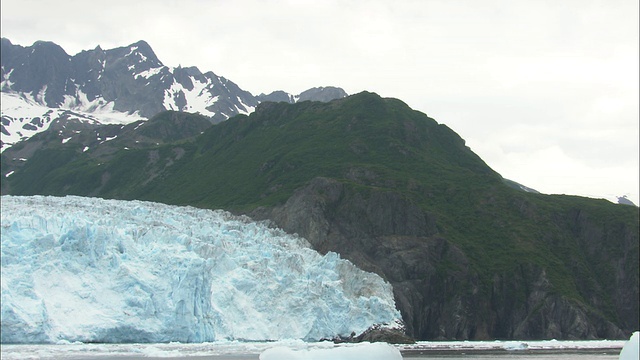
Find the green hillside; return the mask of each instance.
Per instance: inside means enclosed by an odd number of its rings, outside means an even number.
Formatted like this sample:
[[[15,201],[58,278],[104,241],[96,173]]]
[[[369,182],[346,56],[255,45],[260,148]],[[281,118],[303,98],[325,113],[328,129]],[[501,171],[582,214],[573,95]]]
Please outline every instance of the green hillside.
[[[282,103],[268,103],[261,105],[260,110],[248,117],[239,115],[232,121],[211,128],[198,141],[198,151],[191,163],[154,187],[152,198],[192,204],[242,210],[261,205],[272,205],[286,200],[294,190],[317,176],[330,177],[357,184],[379,188],[400,189],[408,194],[422,198],[428,192],[439,194],[441,189],[455,183],[461,186],[478,186],[482,184],[500,184],[501,179],[464,145],[464,141],[451,130],[420,113],[411,110],[399,100],[389,99],[382,101],[376,94],[362,93],[343,100],[330,103],[305,102],[293,105]]]

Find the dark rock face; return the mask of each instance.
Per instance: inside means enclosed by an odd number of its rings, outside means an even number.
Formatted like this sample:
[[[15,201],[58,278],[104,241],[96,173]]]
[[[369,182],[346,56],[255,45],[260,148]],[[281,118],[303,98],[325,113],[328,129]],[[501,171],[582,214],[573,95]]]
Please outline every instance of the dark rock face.
[[[393,285],[397,307],[402,313],[408,335],[418,339],[570,339],[627,338],[626,330],[635,328],[637,321],[637,306],[627,302],[638,299],[637,288],[630,282],[638,280],[636,275],[621,271],[616,275],[619,309],[635,309],[636,313],[621,313],[625,330],[615,325],[591,308],[557,295],[544,270],[534,265],[521,265],[518,272],[495,274],[491,286],[483,285],[466,256],[460,249],[438,233],[433,216],[423,212],[409,200],[391,191],[361,191],[332,179],[316,178],[305,187],[298,190],[284,205],[269,209],[259,208],[249,214],[256,219],[269,219],[284,230],[307,238],[315,249],[323,253],[330,251],[338,252],[364,270],[376,272]],[[576,231],[583,231],[579,238],[587,241],[599,238],[598,232],[577,216]],[[609,260],[620,267],[627,263],[620,259]],[[598,258],[599,251],[593,250],[593,261],[605,261]]]
[[[640,258],[638,251],[638,238],[632,234],[634,230],[623,224],[601,224],[585,210],[573,209],[566,214],[566,218],[562,220],[569,225],[573,235],[584,250],[584,256],[587,263],[593,265],[596,271],[602,274],[611,274],[605,283],[594,285],[587,279],[583,279],[576,284],[578,288],[585,296],[589,302],[601,307],[603,296],[612,299],[615,307],[609,311],[614,313],[624,329],[637,330],[640,315],[638,306],[640,277],[637,268]],[[608,246],[614,239],[622,242],[624,248],[632,250],[635,246],[636,251],[622,252]]]
[[[8,85],[3,81],[10,78],[12,89],[29,94],[34,98],[49,106],[61,103],[66,92],[67,80],[72,72],[69,57],[61,47],[51,42],[37,41],[30,47],[26,48],[14,45],[7,39],[3,39],[0,50],[2,54],[2,68],[3,92]],[[45,87],[48,91],[42,92]]]

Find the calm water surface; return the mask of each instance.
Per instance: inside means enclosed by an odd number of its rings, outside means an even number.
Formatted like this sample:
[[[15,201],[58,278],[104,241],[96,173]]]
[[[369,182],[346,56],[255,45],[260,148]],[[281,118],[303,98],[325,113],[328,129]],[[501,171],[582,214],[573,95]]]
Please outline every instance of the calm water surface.
[[[588,352],[576,353],[559,353],[533,354],[516,354],[512,353],[476,354],[411,354],[403,353],[403,359],[412,360],[440,359],[453,360],[487,360],[491,359],[504,360],[605,360],[618,360],[618,353],[613,354]],[[239,354],[237,355],[222,355],[187,357],[163,357],[159,358],[140,356],[141,357],[119,356],[108,357],[110,356],[89,357],[75,356],[66,358],[72,360],[82,360],[86,359],[95,360],[174,360],[255,360],[259,359],[259,355],[255,354],[253,355]]]
[[[593,360],[618,360],[619,356],[619,351],[617,352],[609,352],[605,353],[597,352],[573,352],[569,353],[563,352],[531,353],[516,353],[512,352],[506,353],[488,353],[478,354],[470,353],[426,354],[411,354],[403,353],[403,359],[417,360],[430,359],[465,360],[486,360],[490,359],[507,360]]]
[[[196,360],[256,360],[265,349],[272,347],[275,343],[224,343],[220,344],[87,344],[61,345],[0,345],[0,360],[24,359],[101,360],[161,360],[173,359]],[[559,344],[565,348],[530,348],[536,346],[555,343],[531,343],[529,349],[506,350],[493,347],[495,343],[477,343],[470,346],[466,343],[453,343],[448,347],[401,349],[404,359],[419,360],[430,359],[465,360],[485,360],[489,359],[512,360],[617,360],[624,342],[607,342],[598,344],[592,343],[569,344]],[[290,348],[306,347],[304,343],[294,342],[288,344]],[[332,345],[315,345],[324,348]],[[454,348],[457,346],[464,346],[464,348]],[[501,347],[507,343],[499,343]]]

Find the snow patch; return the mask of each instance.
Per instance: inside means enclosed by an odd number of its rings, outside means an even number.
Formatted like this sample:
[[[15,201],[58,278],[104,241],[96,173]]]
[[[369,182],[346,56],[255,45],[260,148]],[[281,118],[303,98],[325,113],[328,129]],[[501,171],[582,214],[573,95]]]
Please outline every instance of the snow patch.
[[[236,107],[237,110],[239,114],[249,115],[255,111],[255,107],[250,106],[245,104],[242,100],[238,98],[238,99],[240,102],[242,108]]]
[[[0,88],[3,92],[4,91],[10,90],[14,83],[10,81],[10,77],[13,72],[16,69],[11,69],[7,74],[3,75],[3,78],[1,83],[0,84]]]
[[[49,128],[51,121],[61,116],[65,111],[51,109],[38,103],[29,96],[22,96],[12,92],[1,92],[1,112],[0,114],[3,119],[4,130],[1,135],[2,142],[0,153],[21,140],[32,136]],[[8,125],[4,125],[4,120],[8,120]]]
[[[165,90],[163,105],[165,109],[169,110],[184,111],[203,114],[204,116],[213,117],[216,113],[206,109],[216,103],[219,99],[219,95],[212,96],[211,89],[213,85],[212,80],[207,77],[205,83],[192,76],[189,77],[193,85],[193,89],[189,90],[174,80],[174,82],[168,90]],[[181,92],[183,92],[187,105],[181,109],[175,102],[175,96]],[[246,109],[240,109],[236,107],[239,112],[248,114],[255,109],[243,104]]]
[[[151,78],[151,77],[160,73],[164,68],[164,66],[160,66],[162,67],[153,68],[141,72],[135,75],[135,79],[139,79],[141,77],[147,79]]]
[[[45,100],[47,87],[49,86],[45,85],[43,87],[36,96],[35,100],[40,104],[44,105],[45,104],[46,104]]]
[[[148,120],[137,113],[130,114],[114,110],[114,102],[107,102],[101,96],[90,101],[82,91],[77,90],[76,97],[66,95],[60,108],[49,108],[42,103],[46,86],[36,98],[28,94],[19,94],[15,92],[1,92],[1,115],[3,119],[8,120],[9,125],[4,125],[6,132],[1,132],[2,145],[0,152],[2,152],[16,143],[48,129],[51,122],[63,116],[67,116],[85,122],[108,124],[127,124],[140,120]]]

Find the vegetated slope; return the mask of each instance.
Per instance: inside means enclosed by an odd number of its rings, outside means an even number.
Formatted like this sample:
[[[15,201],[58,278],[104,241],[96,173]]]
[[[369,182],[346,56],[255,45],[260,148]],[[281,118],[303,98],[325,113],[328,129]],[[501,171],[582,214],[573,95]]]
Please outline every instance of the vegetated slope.
[[[176,159],[181,159],[190,147],[187,141],[199,135],[212,125],[207,117],[197,114],[168,111],[159,114],[148,121],[140,121],[125,125],[95,125],[74,121],[55,120],[49,129],[6,150],[2,155],[2,194],[47,194],[64,195],[68,194],[109,196],[114,197],[127,192],[130,187],[138,187],[152,180],[159,173],[171,167]],[[172,143],[176,144],[167,156],[164,148],[161,156],[161,144]]]
[[[464,141],[448,128],[410,109],[398,100],[383,100],[374,94],[363,93],[344,100],[330,103],[304,102],[293,106],[281,103],[268,103],[260,105],[260,111],[248,117],[236,117],[232,124],[212,127],[206,134],[198,139],[198,155],[181,171],[156,184],[153,193],[173,202],[185,202],[202,206],[220,206],[238,211],[251,209],[260,205],[280,204],[290,197],[293,191],[319,176],[335,178],[365,187],[403,189],[426,186],[434,192],[439,192],[438,186],[448,183],[450,177],[465,177],[471,185],[489,182],[499,184],[502,179],[464,145]]]
[[[72,194],[122,198],[135,198],[210,208],[222,208],[273,221],[275,225],[304,236],[321,252],[336,251],[365,270],[376,272],[392,283],[398,308],[402,313],[409,334],[417,339],[572,338],[627,338],[629,332],[638,329],[638,209],[585,198],[527,193],[507,186],[500,175],[491,170],[453,131],[396,99],[384,99],[366,92],[328,103],[304,102],[295,104],[261,103],[255,112],[209,128],[193,142],[174,143],[149,149],[119,150],[109,162],[62,163],[48,174],[42,174],[46,184],[39,188],[21,188],[19,193]],[[8,178],[12,189],[25,177],[17,171]],[[62,149],[46,152],[51,158],[72,150]]]

